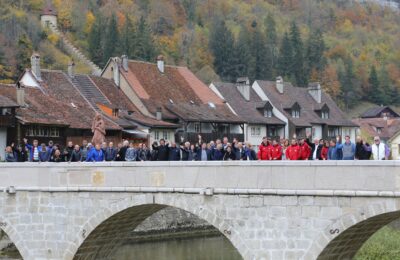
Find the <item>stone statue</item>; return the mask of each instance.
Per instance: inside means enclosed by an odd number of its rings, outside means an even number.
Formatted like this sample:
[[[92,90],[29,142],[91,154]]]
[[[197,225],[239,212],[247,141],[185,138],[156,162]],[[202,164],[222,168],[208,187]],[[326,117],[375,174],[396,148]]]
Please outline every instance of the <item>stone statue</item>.
[[[92,142],[93,145],[99,144],[101,145],[105,140],[106,131],[105,130],[105,125],[104,121],[102,117],[99,113],[96,113],[95,117],[92,124],[92,131],[93,135]]]

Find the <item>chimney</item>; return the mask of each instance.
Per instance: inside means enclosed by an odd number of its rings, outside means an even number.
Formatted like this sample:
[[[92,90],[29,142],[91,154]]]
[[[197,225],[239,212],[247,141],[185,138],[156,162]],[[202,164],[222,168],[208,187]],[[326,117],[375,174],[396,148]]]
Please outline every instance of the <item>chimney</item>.
[[[40,62],[40,55],[38,53],[34,53],[31,57],[31,70],[34,75],[38,81],[41,81],[41,77]]]
[[[280,76],[279,75],[276,79],[276,88],[279,93],[282,94],[284,93],[284,82],[282,77]]]
[[[25,105],[25,88],[19,84],[18,85],[16,91],[17,100],[17,104],[22,107],[26,106]]]
[[[113,79],[115,84],[119,87],[120,85],[120,80],[119,65],[120,61],[119,58],[115,57],[114,59],[113,57],[113,68],[112,66],[113,72]]]
[[[321,99],[322,93],[321,87],[319,82],[313,82],[315,83],[310,83],[308,89],[309,94],[310,94],[317,103],[321,103]]]
[[[156,113],[156,119],[160,121],[162,120],[162,108],[160,107],[158,107]]]
[[[161,55],[160,54],[157,58],[157,66],[160,72],[163,73],[164,73],[164,57]]]
[[[74,78],[75,76],[75,64],[73,60],[68,64],[68,75],[70,78]]]
[[[122,68],[126,71],[124,72],[128,72],[128,56],[126,55],[122,55],[121,57],[122,63]]]
[[[237,84],[237,88],[238,90],[246,101],[250,101],[250,82],[248,77],[240,77],[242,78],[238,78],[236,82]]]

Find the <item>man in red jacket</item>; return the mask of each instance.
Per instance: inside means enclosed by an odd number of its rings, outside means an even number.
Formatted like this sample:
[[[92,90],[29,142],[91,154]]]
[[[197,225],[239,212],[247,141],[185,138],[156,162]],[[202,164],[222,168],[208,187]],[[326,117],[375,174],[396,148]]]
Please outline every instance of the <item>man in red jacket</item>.
[[[258,154],[258,160],[271,160],[271,146],[267,138],[268,137],[264,137],[262,142],[260,146],[259,145],[259,150],[257,156]]]
[[[307,144],[306,139],[301,139],[300,142],[300,160],[308,160],[311,154],[311,147]]]
[[[282,148],[279,143],[275,140],[273,140],[271,151],[271,159],[274,160],[282,160]]]
[[[286,156],[287,160],[299,160],[300,156],[300,148],[297,143],[296,139],[292,139],[291,144],[286,150]]]

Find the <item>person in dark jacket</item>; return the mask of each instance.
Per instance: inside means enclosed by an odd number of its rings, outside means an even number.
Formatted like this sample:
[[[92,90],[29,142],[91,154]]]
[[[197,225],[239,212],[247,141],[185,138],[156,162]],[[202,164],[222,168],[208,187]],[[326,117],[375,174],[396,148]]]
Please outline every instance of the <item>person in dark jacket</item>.
[[[191,156],[191,151],[190,144],[189,142],[185,142],[184,145],[181,145],[181,154],[182,152],[181,159],[183,161],[189,161]]]
[[[220,161],[223,160],[225,151],[223,148],[223,147],[222,143],[218,143],[216,147],[213,154],[213,158],[212,159],[216,161]]]
[[[117,156],[117,151],[114,147],[114,146],[113,142],[110,142],[107,148],[103,151],[105,155],[105,161],[115,161]]]
[[[87,140],[83,140],[82,145],[80,150],[81,152],[81,161],[86,161],[87,157],[88,149],[89,151],[88,144]]]
[[[198,147],[193,144],[191,144],[190,147],[190,151],[188,160],[191,161],[195,161],[197,157],[197,153]]]
[[[243,143],[241,142],[234,142],[232,148],[233,152],[235,153],[236,159],[237,160],[246,160],[244,159],[245,157],[245,151],[243,145]]]
[[[63,162],[64,160],[64,159],[61,155],[61,153],[59,149],[55,149],[54,152],[54,154],[52,158],[51,157],[51,162]]]
[[[75,144],[74,149],[71,155],[70,162],[80,162],[82,160],[82,156],[80,146]]]
[[[50,160],[51,154],[49,150],[47,148],[45,143],[42,143],[41,145],[41,149],[39,153],[39,156],[40,162],[49,162]]]
[[[72,153],[74,149],[74,146],[72,141],[69,141],[66,148],[64,150],[63,155],[64,157],[64,161],[69,162],[71,158]]]
[[[226,148],[226,151],[223,157],[224,162],[225,161],[236,160],[236,155],[233,153],[232,148],[232,147],[228,145]]]
[[[201,148],[197,151],[196,156],[196,160],[199,161],[211,161],[211,150],[207,148],[207,144],[205,143],[204,142],[201,146]]]
[[[119,150],[117,154],[116,160],[119,161],[125,161],[126,153],[127,150],[129,146],[129,141],[125,140],[124,142],[123,140],[123,145]]]
[[[169,161],[180,161],[181,157],[180,152],[180,148],[176,147],[176,143],[172,142],[170,147],[169,148]]]
[[[160,139],[159,144],[160,142],[159,146],[156,147],[157,153],[157,161],[168,161],[169,155],[169,143],[164,140],[165,139]]]
[[[360,160],[369,160],[371,156],[371,146],[366,142],[359,136],[357,136],[355,154],[355,159]]]
[[[253,148],[253,147],[250,142],[246,143],[244,150],[244,156],[243,160],[257,160],[257,155]]]
[[[151,153],[149,149],[148,149],[146,144],[142,143],[140,145],[139,143],[139,148],[137,152],[137,161],[147,161],[151,160]]]
[[[16,155],[11,146],[7,146],[5,150],[5,161],[8,162],[17,162],[17,158]]]
[[[28,161],[28,153],[26,147],[22,145],[18,145],[16,149],[15,148],[15,153],[17,161],[18,162],[24,162]],[[14,144],[12,144],[12,147],[14,147]]]

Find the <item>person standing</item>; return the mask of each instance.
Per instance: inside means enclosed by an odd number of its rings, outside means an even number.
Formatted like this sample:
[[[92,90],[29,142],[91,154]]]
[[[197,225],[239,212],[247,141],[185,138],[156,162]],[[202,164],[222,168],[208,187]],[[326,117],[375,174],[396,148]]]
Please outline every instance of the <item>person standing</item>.
[[[198,151],[196,160],[199,161],[210,161],[211,159],[211,151],[207,148],[207,144],[205,143],[204,142],[201,146],[201,149]]]
[[[300,152],[300,148],[296,140],[297,139],[292,139],[291,144],[286,150],[286,159],[289,160],[300,160],[301,156]]]
[[[89,153],[88,152],[88,157],[86,161],[89,162],[99,162],[104,161],[104,154],[101,148],[100,144],[96,144],[94,149],[93,147]]]
[[[82,160],[82,156],[80,146],[75,144],[74,149],[71,155],[70,162],[80,162]]]
[[[191,156],[191,149],[190,144],[189,142],[185,142],[184,145],[181,146],[181,157],[182,161],[189,161]]]
[[[5,149],[5,161],[8,162],[17,162],[17,159],[15,153],[12,148],[11,146],[7,146]]]
[[[246,160],[245,156],[245,152],[243,147],[243,143],[241,142],[237,142],[239,143],[233,143],[234,147],[233,145],[233,150],[235,154],[236,158],[236,160]]]
[[[330,142],[330,146],[328,152],[328,160],[341,160],[340,156],[343,146],[343,145],[337,142],[337,139],[332,139]]]
[[[69,162],[73,151],[74,150],[74,146],[72,141],[68,141],[67,147],[64,150],[63,155],[64,157],[64,161]]]
[[[109,142],[109,144],[107,148],[103,151],[105,155],[105,161],[115,161],[116,159],[117,154],[117,150],[114,147],[114,146],[113,142]]]
[[[87,140],[83,140],[81,150],[80,148],[81,154],[81,159],[82,161],[86,161],[88,152],[88,144]]]
[[[324,143],[321,149],[320,161],[321,160],[328,160],[328,154],[330,145],[329,141],[325,140],[327,141],[324,141]]]
[[[159,146],[155,147],[153,147],[153,149],[157,149],[157,161],[168,161],[169,155],[169,143],[164,140],[165,139],[160,139]]]
[[[39,162],[40,160],[39,155],[40,151],[40,147],[38,145],[38,140],[33,140],[33,141],[32,145],[28,144],[28,141],[25,137],[23,140],[25,144],[26,148],[28,148],[29,152],[29,160],[32,162]]]
[[[390,151],[389,147],[385,144],[383,142],[382,144],[379,136],[375,136],[374,139],[374,143],[372,146],[372,152],[373,160],[388,160],[390,155]]]
[[[258,156],[258,160],[271,160],[271,149],[270,144],[267,138],[268,137],[263,137],[263,139],[261,145],[259,147]]]
[[[45,143],[42,143],[41,146],[40,153],[39,151],[39,156],[40,162],[49,162],[50,160],[51,155],[49,150],[47,148]]]
[[[232,147],[228,145],[226,148],[226,149],[225,153],[223,157],[223,161],[237,160],[236,159],[236,157],[232,150]]]
[[[356,150],[355,146],[350,140],[350,136],[346,135],[345,138],[345,142],[343,145],[342,152],[343,150],[343,160],[354,160],[355,156],[355,152]]]
[[[365,142],[362,138],[361,136],[357,136],[356,146],[355,159],[360,160],[369,160],[371,156],[371,151],[372,149],[368,142]]]
[[[137,156],[137,152],[135,148],[134,149],[134,144],[131,142],[129,145],[129,147],[126,152],[125,157],[125,161],[130,161],[128,162],[136,161]]]
[[[169,148],[169,161],[180,161],[181,157],[181,153],[180,148],[177,147],[175,142],[172,142]]]
[[[126,152],[129,146],[129,141],[125,140],[123,141],[123,145],[119,150],[117,154],[116,160],[119,161],[125,161]]]
[[[274,160],[282,160],[282,148],[279,143],[275,140],[274,139],[272,143],[271,154],[271,159]]]
[[[54,151],[53,155],[51,159],[51,162],[63,162],[64,160],[59,149],[55,148],[52,150]]]

